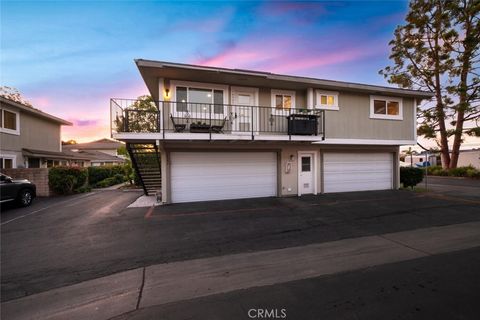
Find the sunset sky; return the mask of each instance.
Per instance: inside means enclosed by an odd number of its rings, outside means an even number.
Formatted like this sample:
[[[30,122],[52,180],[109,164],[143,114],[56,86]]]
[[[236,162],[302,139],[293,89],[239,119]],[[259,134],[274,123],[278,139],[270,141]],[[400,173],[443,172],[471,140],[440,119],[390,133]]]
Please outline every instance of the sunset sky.
[[[73,1],[49,2],[1,1],[1,84],[17,88],[35,107],[73,122],[74,127],[64,127],[63,138],[85,141],[109,136],[109,101],[111,97],[132,98],[148,93],[133,60],[137,58],[267,71],[279,73],[383,85],[387,83],[377,71],[388,64],[388,45],[396,25],[402,23],[408,5],[406,1],[301,2],[194,2],[182,3],[171,1],[162,2],[146,1]]]

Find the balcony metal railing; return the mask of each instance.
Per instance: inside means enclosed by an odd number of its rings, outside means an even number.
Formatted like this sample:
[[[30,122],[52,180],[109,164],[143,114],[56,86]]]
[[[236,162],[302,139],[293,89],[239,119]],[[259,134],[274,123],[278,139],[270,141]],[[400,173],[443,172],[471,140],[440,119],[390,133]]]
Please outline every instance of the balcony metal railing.
[[[116,133],[152,133],[157,132],[162,134],[164,139],[166,133],[207,133],[211,139],[212,134],[228,134],[251,135],[252,139],[259,135],[306,135],[317,136],[323,140],[325,135],[325,115],[324,110],[315,110],[302,108],[279,109],[263,106],[255,106],[220,104],[198,103],[166,101],[155,101],[128,99],[111,99],[110,103],[111,119],[111,129],[112,135]],[[292,128],[293,121],[300,121],[297,119],[304,119],[301,125],[309,127],[302,130]]]

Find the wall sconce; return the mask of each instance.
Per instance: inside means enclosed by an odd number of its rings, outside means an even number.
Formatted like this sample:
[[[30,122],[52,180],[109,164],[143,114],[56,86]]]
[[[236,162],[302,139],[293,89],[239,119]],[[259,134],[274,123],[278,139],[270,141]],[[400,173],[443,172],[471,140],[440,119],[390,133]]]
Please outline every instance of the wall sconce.
[[[295,159],[294,155],[292,155],[294,154],[290,155],[290,161],[294,161]]]
[[[167,100],[169,99],[169,94],[170,90],[168,89],[169,88],[165,89],[165,94],[164,95]]]

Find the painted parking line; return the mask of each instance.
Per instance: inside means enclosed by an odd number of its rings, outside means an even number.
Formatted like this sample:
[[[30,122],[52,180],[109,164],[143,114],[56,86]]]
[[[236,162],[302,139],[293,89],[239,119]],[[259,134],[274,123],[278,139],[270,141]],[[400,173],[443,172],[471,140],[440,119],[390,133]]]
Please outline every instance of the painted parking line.
[[[149,219],[152,215],[153,214],[154,206],[152,205],[147,211],[144,217],[145,219]]]
[[[74,199],[69,199],[56,203],[54,203],[45,207],[36,210],[20,216],[14,218],[1,223],[0,224],[2,226],[14,221],[27,217],[53,207],[59,205],[77,200],[79,200],[90,196],[96,194],[96,192],[93,192],[77,197]]]

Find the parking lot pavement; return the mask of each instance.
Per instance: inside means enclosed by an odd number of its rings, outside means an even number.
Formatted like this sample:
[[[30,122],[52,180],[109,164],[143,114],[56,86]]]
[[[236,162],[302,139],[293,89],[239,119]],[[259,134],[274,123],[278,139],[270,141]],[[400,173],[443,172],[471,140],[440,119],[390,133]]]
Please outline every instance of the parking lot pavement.
[[[344,273],[283,283],[269,286],[257,287],[140,309],[114,318],[115,320],[178,319],[223,319],[242,320],[255,318],[266,313],[277,315],[279,319],[355,319],[435,319],[439,320],[464,319],[477,319],[480,312],[480,292],[480,247],[477,248],[367,268]]]
[[[154,208],[125,208],[140,194],[120,191],[105,191],[64,203],[2,225],[1,232],[2,301],[8,300],[136,268],[162,263],[229,254],[291,247],[428,227],[455,224],[480,220],[479,204],[455,199],[434,198],[428,194],[403,191],[364,192],[287,198],[268,198],[209,202],[161,206]]]
[[[480,179],[459,178],[453,177],[438,177],[428,176],[419,186],[427,189],[437,194],[440,194],[446,197],[451,197],[463,199],[468,200],[480,201]]]

